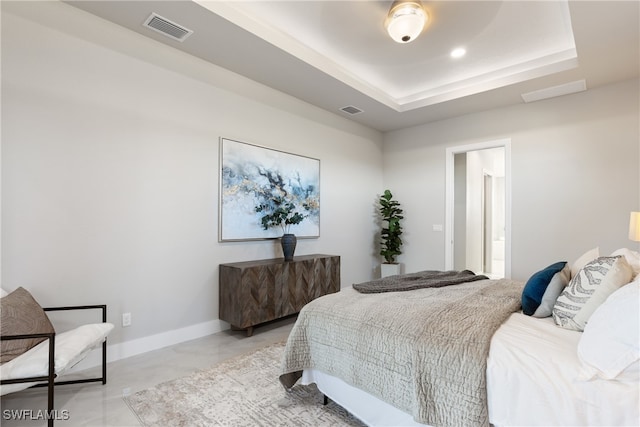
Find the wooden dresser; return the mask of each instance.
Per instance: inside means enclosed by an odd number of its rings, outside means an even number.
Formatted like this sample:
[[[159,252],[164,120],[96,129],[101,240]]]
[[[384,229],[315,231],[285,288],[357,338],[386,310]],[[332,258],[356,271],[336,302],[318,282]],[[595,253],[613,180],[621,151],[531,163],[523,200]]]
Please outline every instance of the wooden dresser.
[[[326,294],[338,292],[340,288],[340,256],[315,254],[294,257],[293,261],[286,262],[282,258],[220,264],[219,277],[219,318],[229,323],[236,329],[245,329],[250,337],[255,325],[298,313],[305,304],[314,299]]]

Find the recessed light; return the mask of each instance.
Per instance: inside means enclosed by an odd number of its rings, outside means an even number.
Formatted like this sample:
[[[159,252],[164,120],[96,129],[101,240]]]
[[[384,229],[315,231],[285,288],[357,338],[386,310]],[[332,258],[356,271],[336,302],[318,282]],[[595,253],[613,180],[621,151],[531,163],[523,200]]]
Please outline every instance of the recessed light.
[[[459,58],[463,57],[466,53],[466,49],[462,47],[458,47],[458,48],[453,49],[450,54],[452,58]]]

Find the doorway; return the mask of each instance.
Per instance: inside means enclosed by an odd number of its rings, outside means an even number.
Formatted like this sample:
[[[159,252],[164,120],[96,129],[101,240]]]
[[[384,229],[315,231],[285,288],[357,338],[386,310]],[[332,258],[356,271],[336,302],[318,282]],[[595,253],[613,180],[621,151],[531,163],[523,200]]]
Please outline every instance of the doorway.
[[[510,237],[511,233],[510,192],[510,140],[498,140],[484,143],[447,148],[446,177],[446,197],[445,262],[447,270],[462,270],[466,269],[495,278],[510,277]]]

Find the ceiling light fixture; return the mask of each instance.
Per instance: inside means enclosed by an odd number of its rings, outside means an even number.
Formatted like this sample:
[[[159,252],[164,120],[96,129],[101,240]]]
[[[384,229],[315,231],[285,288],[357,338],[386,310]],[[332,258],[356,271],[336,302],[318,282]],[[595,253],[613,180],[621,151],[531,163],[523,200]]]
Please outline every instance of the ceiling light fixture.
[[[463,57],[466,53],[466,49],[462,47],[458,47],[460,48],[453,49],[450,54],[451,57],[454,58],[459,58]]]
[[[396,0],[391,6],[387,17],[385,21],[385,26],[390,37],[395,41],[399,43],[408,43],[417,38],[422,31],[428,19],[428,14],[422,7],[420,0]]]

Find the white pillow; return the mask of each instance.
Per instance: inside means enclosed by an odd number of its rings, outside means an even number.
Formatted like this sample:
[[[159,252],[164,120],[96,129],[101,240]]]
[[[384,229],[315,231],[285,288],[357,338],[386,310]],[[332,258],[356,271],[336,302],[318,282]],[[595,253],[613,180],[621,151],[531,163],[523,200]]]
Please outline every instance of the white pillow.
[[[599,257],[599,246],[588,251],[583,254],[572,264],[571,269],[571,277],[576,276],[581,269],[588,263],[593,260]]]
[[[640,252],[633,251],[627,248],[622,248],[613,252],[611,256],[624,256],[634,272],[634,276],[640,275]]]
[[[592,315],[578,344],[578,356],[582,364],[581,371],[581,379],[601,378],[622,380],[628,374],[633,376],[633,380],[638,381],[638,372],[637,367],[640,360],[640,276],[631,283],[622,287],[613,293]]]
[[[69,331],[55,335],[55,372],[59,374],[73,366],[85,357],[88,352],[103,342],[115,325],[108,323],[97,323],[84,325]],[[11,379],[48,375],[48,358],[49,340],[45,340],[28,351],[6,363],[0,365],[0,380]],[[19,384],[2,385],[0,395],[22,390],[36,383],[21,383]]]

